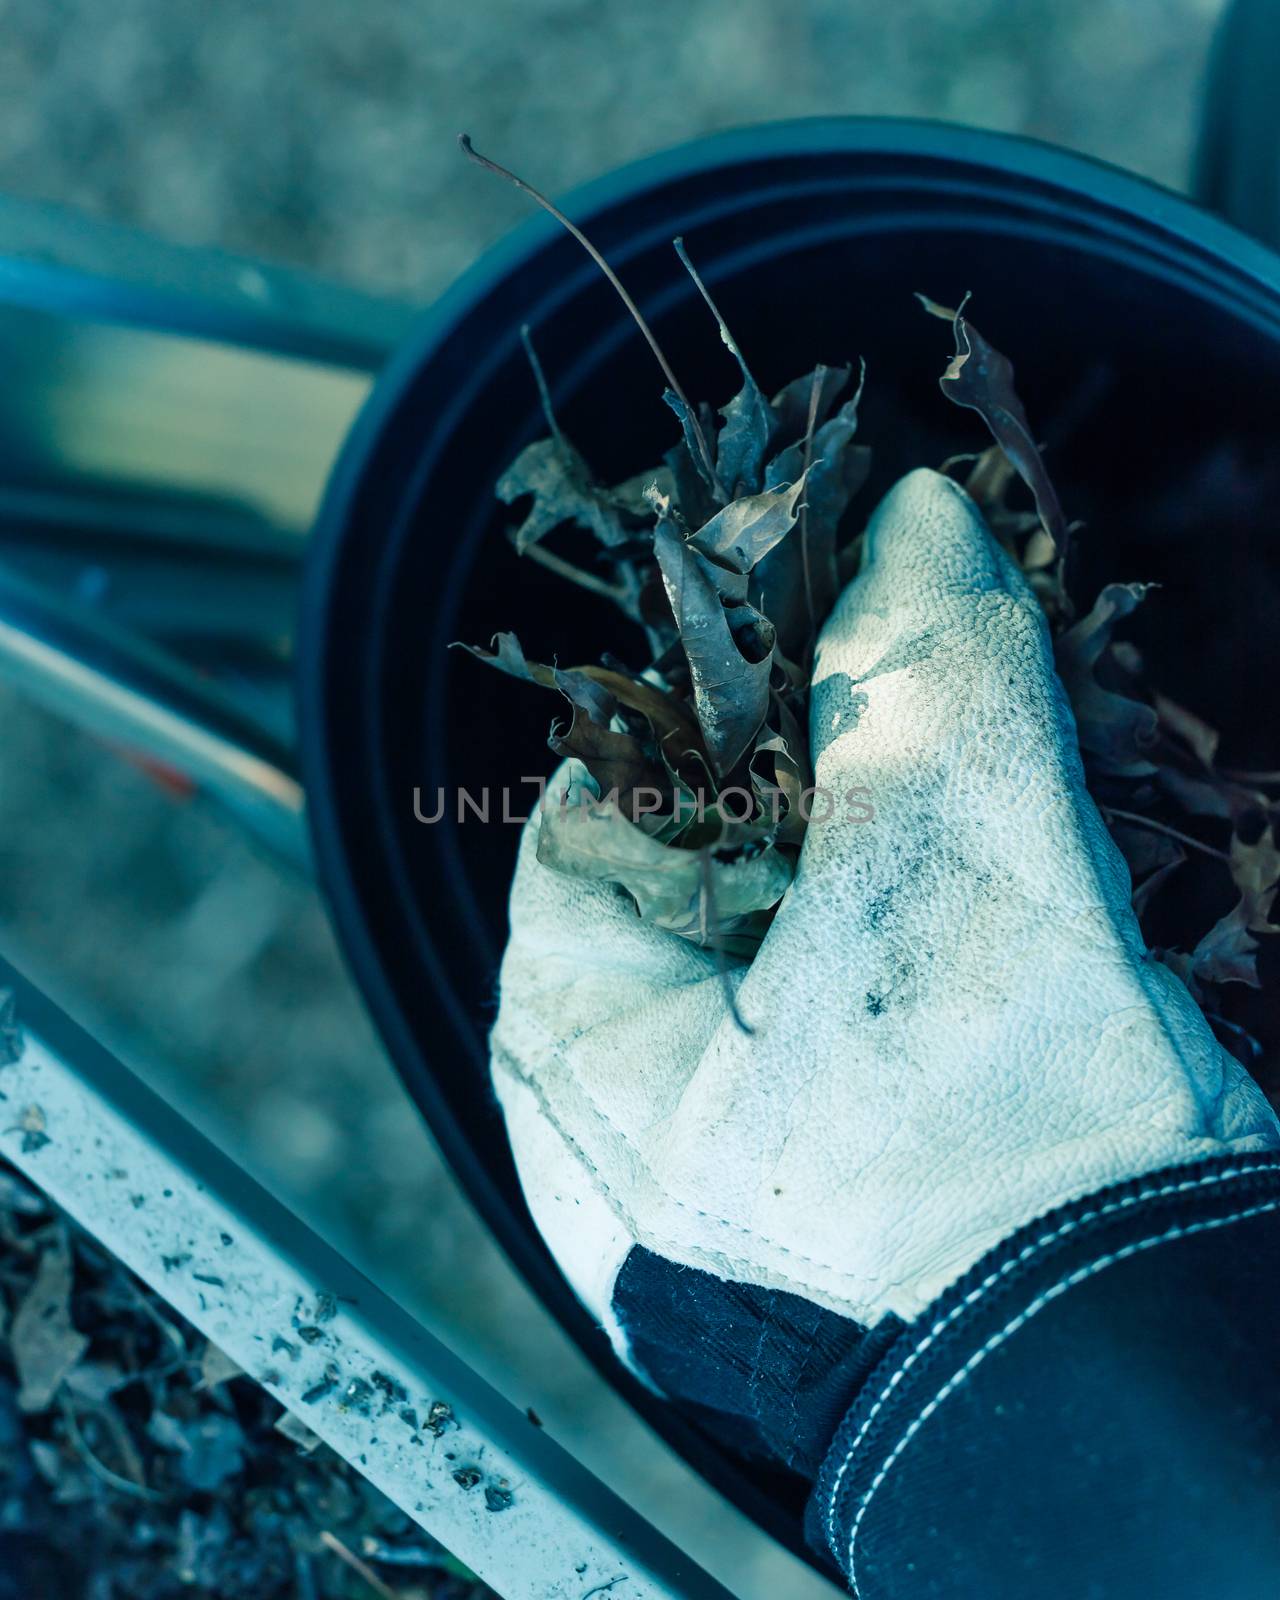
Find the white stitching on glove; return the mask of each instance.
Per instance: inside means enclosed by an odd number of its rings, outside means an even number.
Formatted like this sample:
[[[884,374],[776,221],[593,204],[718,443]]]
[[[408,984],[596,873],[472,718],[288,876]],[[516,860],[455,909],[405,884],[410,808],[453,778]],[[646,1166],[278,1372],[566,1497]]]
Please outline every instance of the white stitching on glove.
[[[862,573],[845,591],[819,640],[810,718],[817,783],[839,798],[856,785],[875,808],[870,823],[816,804],[796,877],[753,964],[731,975],[750,1037],[733,1022],[710,954],[640,921],[623,891],[563,876],[536,862],[537,815],[523,835],[492,1047],[494,1078],[534,1216],[581,1297],[622,1343],[608,1310],[613,1278],[631,1243],[724,1277],[797,1293],[872,1325],[888,1310],[910,1319],[1002,1236],[1058,1203],[1168,1164],[1280,1144],[1280,1128],[1259,1090],[1215,1038],[1185,987],[1147,954],[1131,906],[1128,872],[1086,790],[1070,711],[1054,672],[1048,631],[1034,597],[963,491],[939,474],[918,470],[893,488],[870,522]]]

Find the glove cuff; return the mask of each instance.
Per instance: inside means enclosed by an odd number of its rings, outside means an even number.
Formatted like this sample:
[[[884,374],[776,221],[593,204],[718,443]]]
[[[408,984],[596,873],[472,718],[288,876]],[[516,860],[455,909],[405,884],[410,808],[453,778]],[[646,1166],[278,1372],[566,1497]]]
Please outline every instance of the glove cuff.
[[[857,1391],[823,1463],[808,1511],[809,1539],[835,1562],[861,1600],[971,1600],[974,1595],[1034,1594],[1038,1600],[1153,1594],[1164,1600],[1248,1600],[1273,1595],[1280,1553],[1280,1156],[1269,1153],[1180,1166],[1104,1189],[1051,1212],[1002,1241],[894,1339]]]

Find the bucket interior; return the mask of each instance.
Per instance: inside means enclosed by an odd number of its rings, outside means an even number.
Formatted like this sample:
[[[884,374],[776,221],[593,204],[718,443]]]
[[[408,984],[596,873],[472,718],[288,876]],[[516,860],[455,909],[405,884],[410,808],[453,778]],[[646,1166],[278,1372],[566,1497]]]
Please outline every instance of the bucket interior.
[[[1046,180],[1011,144],[997,166],[884,148],[748,154],[599,198],[588,227],[644,308],[688,395],[722,405],[736,389],[736,369],[669,242],[680,233],[767,393],[816,364],[867,361],[859,437],[873,449],[873,476],[849,513],[855,527],[900,473],[987,443],[981,419],[948,403],[936,383],[952,347],[949,328],[920,310],[914,289],[953,306],[968,291],[971,320],[1016,363],[1020,390],[1069,517],[1081,521],[1070,587],[1086,603],[1110,579],[1160,583],[1129,629],[1166,693],[1218,721],[1227,765],[1280,767],[1280,723],[1271,706],[1280,597],[1275,421],[1280,393],[1280,330],[1275,289],[1204,242],[1190,209],[1086,162],[1071,163],[1076,187]],[[337,909],[362,976],[378,968],[374,1008],[408,1080],[495,1227],[581,1338],[595,1338],[548,1266],[523,1208],[487,1080],[486,1046],[518,828],[500,819],[503,788],[520,816],[535,792],[519,780],[553,769],[545,737],[559,704],[447,648],[455,640],[486,645],[496,630],[514,630],[530,657],[571,665],[609,650],[643,666],[642,644],[597,601],[513,552],[503,534],[516,516],[493,495],[495,478],[524,444],[546,431],[518,329],[528,321],[564,428],[602,479],[616,480],[656,463],[677,436],[656,363],[615,296],[573,242],[537,225],[480,287],[453,299],[369,428],[331,521],[324,593],[324,770],[339,853],[360,911]],[[800,1507],[801,1490],[721,1463],[719,1474],[741,1500],[759,1487],[787,1519]],[[451,819],[457,789],[494,795],[492,821]],[[443,790],[446,815],[431,827],[414,820],[415,788],[428,815]]]

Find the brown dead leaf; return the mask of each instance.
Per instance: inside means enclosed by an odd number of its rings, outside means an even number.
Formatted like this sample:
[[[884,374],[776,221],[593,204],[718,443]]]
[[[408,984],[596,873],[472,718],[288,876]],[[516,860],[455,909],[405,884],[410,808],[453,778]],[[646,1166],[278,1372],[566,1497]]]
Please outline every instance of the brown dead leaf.
[[[56,1243],[42,1254],[36,1277],[16,1311],[10,1333],[10,1343],[20,1382],[18,1404],[25,1413],[43,1411],[51,1404],[64,1378],[82,1357],[90,1342],[71,1321],[70,1298],[73,1285],[73,1261],[65,1232],[59,1233]]]
[[[943,392],[954,404],[977,411],[994,437],[1032,492],[1040,519],[1060,558],[1067,555],[1069,529],[1056,493],[1036,443],[1014,384],[1014,367],[1007,357],[990,344],[963,315],[964,304],[955,312],[921,295],[916,295],[927,312],[952,323],[956,351],[939,383]]]
[[[706,568],[705,558],[683,541],[668,518],[660,517],[655,533],[655,551],[689,668],[694,708],[716,775],[726,776],[751,746],[768,709],[769,682],[775,636],[770,622],[750,605],[726,606]]]
[[[1158,732],[1158,715],[1150,705],[1103,686],[1096,673],[1110,646],[1113,627],[1142,601],[1151,586],[1140,584],[1109,584],[1102,591],[1090,612],[1059,637],[1055,643],[1056,666],[1074,712],[1081,749],[1103,772],[1133,776],[1155,773],[1151,758]]]
[[[1217,731],[1197,715],[1157,691],[1152,697],[1162,731],[1180,740],[1206,769],[1212,769],[1215,763],[1220,737]]]

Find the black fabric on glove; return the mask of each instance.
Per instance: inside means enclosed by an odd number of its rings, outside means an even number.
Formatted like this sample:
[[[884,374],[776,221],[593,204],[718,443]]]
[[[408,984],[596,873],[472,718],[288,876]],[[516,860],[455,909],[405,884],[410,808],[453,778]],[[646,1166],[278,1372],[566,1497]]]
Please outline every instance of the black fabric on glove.
[[[825,1452],[807,1516],[811,1544],[842,1571],[861,1600],[1271,1600],[1280,1590],[1280,1157],[1263,1154],[1176,1167],[1100,1191],[1033,1222],[1001,1242],[910,1326],[889,1317],[872,1331],[796,1296],[728,1282],[636,1248],[621,1271],[614,1302],[638,1365],[727,1444],[810,1479]]]
[[[850,1397],[905,1324],[895,1317],[885,1318],[872,1338],[859,1323],[794,1294],[721,1279],[699,1269],[682,1267],[638,1246],[630,1252],[618,1275],[612,1304],[628,1340],[632,1359],[665,1395],[697,1410],[700,1421],[717,1439],[746,1456],[779,1465],[813,1482]]]
[[[1033,1596],[1037,1600],[1261,1600],[1280,1590],[1280,1159],[1264,1156],[1217,1160],[1152,1174],[1063,1207],[1014,1235],[985,1257],[897,1340],[863,1386],[834,1440],[810,1506],[810,1537],[826,1545],[862,1600],[971,1600],[975,1596]]]

